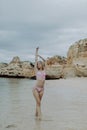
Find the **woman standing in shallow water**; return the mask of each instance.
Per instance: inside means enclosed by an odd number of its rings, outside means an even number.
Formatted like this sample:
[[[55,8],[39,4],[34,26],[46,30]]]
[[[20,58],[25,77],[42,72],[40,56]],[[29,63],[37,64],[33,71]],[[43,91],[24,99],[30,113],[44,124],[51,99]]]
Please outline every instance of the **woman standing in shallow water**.
[[[39,55],[38,56],[38,52],[39,48],[36,48],[35,61],[35,73],[37,82],[36,83],[35,87],[33,89],[33,94],[35,98],[36,102],[36,113],[35,114],[38,119],[41,120],[41,100],[43,96],[44,92],[44,87],[46,74],[45,71],[46,67],[46,63],[44,59]],[[38,61],[38,57],[42,59],[44,61],[42,62],[43,61]]]

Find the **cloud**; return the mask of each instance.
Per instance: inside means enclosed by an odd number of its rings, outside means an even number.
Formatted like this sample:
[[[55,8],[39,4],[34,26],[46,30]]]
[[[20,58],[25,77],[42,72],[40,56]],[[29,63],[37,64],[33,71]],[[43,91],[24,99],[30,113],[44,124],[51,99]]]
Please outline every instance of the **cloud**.
[[[68,48],[69,48],[71,44],[80,39],[86,38],[87,36],[87,28],[86,23],[87,25],[87,19],[86,14],[87,10],[86,6],[87,4],[87,0],[76,0],[78,1],[72,0],[42,0],[44,1],[39,0],[35,1],[36,0],[14,0],[16,1],[8,0],[9,1],[4,0],[0,2],[0,52],[0,61],[9,61],[13,56],[17,55],[21,57],[21,59],[32,60],[34,60],[34,57],[35,49],[38,45],[40,48],[40,54],[44,56],[44,57],[48,57],[56,54],[66,56],[67,54]]]

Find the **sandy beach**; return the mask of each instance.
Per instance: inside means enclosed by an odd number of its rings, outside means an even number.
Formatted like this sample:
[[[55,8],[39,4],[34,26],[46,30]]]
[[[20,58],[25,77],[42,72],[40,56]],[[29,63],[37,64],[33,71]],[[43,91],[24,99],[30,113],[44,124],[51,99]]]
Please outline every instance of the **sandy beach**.
[[[35,113],[35,102],[34,98],[32,94],[32,89],[36,81],[35,80],[23,79],[16,79],[0,78],[0,130],[54,130],[87,130],[87,78],[72,78],[68,79],[52,80],[46,80],[45,89],[45,91],[42,102],[42,112],[43,116],[41,121],[36,120],[34,115]]]

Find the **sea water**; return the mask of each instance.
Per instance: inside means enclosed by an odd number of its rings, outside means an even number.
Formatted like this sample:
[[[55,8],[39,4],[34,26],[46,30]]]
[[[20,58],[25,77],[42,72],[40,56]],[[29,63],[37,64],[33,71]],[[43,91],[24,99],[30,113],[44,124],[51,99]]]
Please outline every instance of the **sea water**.
[[[9,130],[7,129],[14,130],[50,130],[77,130],[87,130],[87,78],[64,79],[58,80],[50,80],[46,81],[45,86],[45,90],[44,95],[42,101],[42,119],[43,120],[39,121],[35,118],[35,104],[36,106],[35,100],[32,93],[32,90],[35,85],[35,80],[26,79],[6,78],[0,78],[0,130]]]

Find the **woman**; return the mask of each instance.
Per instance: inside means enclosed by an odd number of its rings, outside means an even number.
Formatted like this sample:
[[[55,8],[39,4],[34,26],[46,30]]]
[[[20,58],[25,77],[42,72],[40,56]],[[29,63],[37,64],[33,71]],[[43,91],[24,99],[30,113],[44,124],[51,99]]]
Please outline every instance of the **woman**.
[[[45,71],[46,67],[46,63],[44,59],[39,55],[38,56],[38,52],[39,48],[36,48],[35,61],[35,73],[37,82],[36,83],[35,87],[33,89],[33,94],[35,98],[36,102],[36,114],[35,114],[38,119],[41,120],[41,100],[44,93],[44,89],[45,79],[46,74]],[[38,57],[42,59],[44,61],[42,62],[43,61],[38,61]]]

